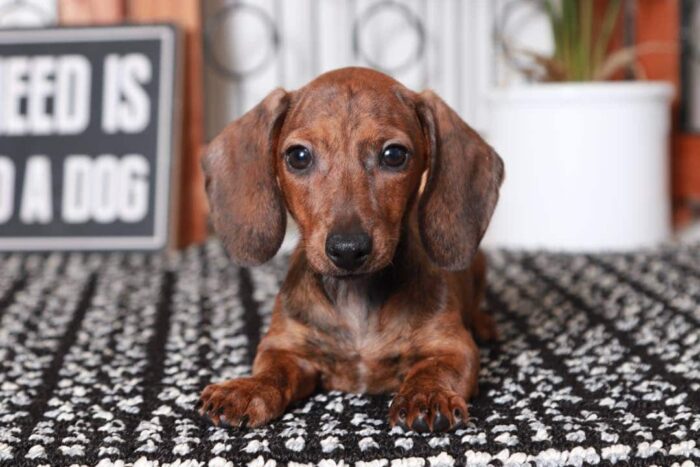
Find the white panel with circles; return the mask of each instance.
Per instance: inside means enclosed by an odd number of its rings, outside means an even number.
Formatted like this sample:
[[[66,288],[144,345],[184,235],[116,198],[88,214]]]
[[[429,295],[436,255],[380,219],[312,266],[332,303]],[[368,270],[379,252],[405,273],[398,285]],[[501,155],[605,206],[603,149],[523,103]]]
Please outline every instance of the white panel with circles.
[[[39,27],[54,25],[57,20],[57,5],[55,0],[0,0],[0,28]]]
[[[206,55],[207,59],[205,78],[207,105],[207,134],[210,139],[228,122],[252,107],[274,87],[297,88],[324,71],[351,65],[372,66],[388,73],[413,89],[433,88],[451,104],[470,123],[478,128],[485,127],[485,95],[494,78],[493,14],[497,2],[491,0],[205,0],[204,6]]]

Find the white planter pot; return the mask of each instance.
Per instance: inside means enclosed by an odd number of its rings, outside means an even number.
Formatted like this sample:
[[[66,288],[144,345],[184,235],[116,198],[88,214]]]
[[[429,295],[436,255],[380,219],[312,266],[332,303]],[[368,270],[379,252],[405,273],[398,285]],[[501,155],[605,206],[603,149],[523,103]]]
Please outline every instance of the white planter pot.
[[[506,175],[499,202],[484,242],[484,246],[534,249],[542,248],[572,251],[626,250],[652,246],[669,238],[671,231],[669,168],[670,101],[674,90],[669,84],[657,82],[626,82],[618,83],[543,84],[495,91],[490,97],[491,122],[487,133],[488,139],[505,162]]]

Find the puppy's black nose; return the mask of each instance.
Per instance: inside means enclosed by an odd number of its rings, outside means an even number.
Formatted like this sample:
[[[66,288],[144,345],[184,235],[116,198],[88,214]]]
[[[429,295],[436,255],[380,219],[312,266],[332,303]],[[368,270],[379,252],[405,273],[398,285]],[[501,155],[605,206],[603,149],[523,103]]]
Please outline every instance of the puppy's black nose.
[[[334,233],[329,235],[326,240],[325,249],[327,255],[335,265],[342,269],[349,270],[355,270],[365,263],[369,256],[372,250],[372,240],[370,236],[363,232],[358,233]]]

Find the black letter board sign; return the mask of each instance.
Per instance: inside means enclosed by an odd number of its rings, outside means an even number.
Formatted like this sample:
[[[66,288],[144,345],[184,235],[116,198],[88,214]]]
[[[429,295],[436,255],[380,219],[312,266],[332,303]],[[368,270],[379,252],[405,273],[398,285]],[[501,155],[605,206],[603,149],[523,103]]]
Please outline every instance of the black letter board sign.
[[[171,175],[175,163],[173,150],[174,100],[176,69],[176,30],[166,25],[70,28],[0,31],[0,250],[152,250],[166,247],[169,238]]]

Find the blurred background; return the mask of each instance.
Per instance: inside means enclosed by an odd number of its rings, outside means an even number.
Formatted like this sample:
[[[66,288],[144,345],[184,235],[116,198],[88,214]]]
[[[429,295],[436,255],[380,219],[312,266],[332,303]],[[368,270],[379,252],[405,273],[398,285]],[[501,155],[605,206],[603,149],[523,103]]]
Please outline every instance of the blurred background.
[[[179,96],[181,123],[177,128],[179,170],[170,190],[178,220],[172,225],[171,246],[181,247],[204,240],[209,232],[199,159],[206,144],[230,121],[242,115],[275,87],[298,88],[324,71],[350,65],[373,67],[389,74],[413,89],[433,88],[497,149],[506,163],[507,175],[502,197],[485,242],[489,246],[577,251],[626,250],[649,247],[675,238],[700,240],[700,121],[700,0],[96,0],[0,0],[0,28],[83,26],[165,22],[174,24],[183,34]]]

